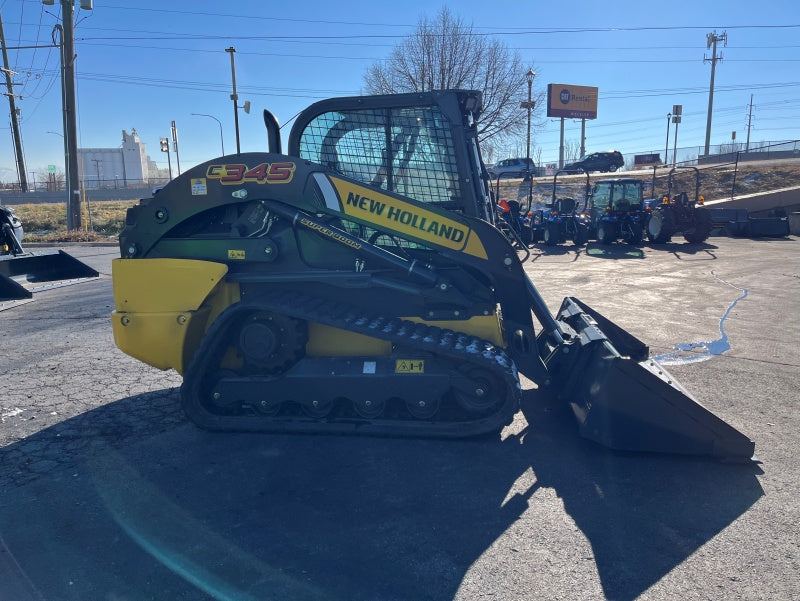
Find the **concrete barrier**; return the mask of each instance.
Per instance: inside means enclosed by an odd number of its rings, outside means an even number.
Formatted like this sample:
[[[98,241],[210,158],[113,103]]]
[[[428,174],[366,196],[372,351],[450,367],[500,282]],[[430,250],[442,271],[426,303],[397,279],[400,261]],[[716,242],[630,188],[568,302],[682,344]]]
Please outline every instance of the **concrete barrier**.
[[[709,200],[705,201],[705,206],[718,208],[745,209],[752,215],[765,214],[771,210],[780,207],[788,212],[800,211],[800,186],[771,191],[739,196],[729,199]]]
[[[38,191],[25,193],[18,191],[0,191],[0,204],[10,205],[54,203],[66,203],[67,198],[65,191],[52,192]],[[137,200],[150,197],[152,188],[147,187],[86,190],[86,198],[88,202],[121,201]]]

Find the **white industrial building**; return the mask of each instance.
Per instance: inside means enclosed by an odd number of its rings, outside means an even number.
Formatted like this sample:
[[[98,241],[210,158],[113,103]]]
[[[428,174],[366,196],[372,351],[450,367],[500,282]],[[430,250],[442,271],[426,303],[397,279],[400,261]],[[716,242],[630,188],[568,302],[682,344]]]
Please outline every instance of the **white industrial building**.
[[[126,130],[122,130],[122,145],[117,148],[78,148],[79,176],[85,189],[114,188],[125,188],[135,186],[147,186],[160,183],[169,177],[168,169],[159,169],[156,163],[147,155],[145,143],[141,142],[135,129],[132,129],[130,135]]]

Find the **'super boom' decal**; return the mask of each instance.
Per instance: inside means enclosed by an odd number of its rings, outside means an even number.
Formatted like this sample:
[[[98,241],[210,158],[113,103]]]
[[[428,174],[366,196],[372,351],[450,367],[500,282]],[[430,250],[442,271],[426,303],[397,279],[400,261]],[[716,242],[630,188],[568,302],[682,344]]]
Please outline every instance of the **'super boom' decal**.
[[[343,212],[350,216],[374,225],[376,229],[393,231],[420,239],[434,246],[441,246],[466,253],[484,259],[488,257],[480,240],[466,224],[394,197],[386,195],[375,189],[357,185],[337,178],[330,179],[339,196]]]
[[[292,181],[296,167],[294,162],[286,162],[264,163],[251,167],[245,164],[231,163],[209,165],[206,172],[206,177],[210,179],[218,179],[222,185],[234,185],[251,182],[261,184],[267,183],[272,184],[288,183]]]

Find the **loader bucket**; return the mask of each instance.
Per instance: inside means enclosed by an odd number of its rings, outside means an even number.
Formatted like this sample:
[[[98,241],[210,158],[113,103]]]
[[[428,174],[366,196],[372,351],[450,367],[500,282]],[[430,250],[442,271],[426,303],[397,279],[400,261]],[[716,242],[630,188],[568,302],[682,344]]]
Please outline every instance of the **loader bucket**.
[[[743,461],[753,458],[755,444],[743,434],[708,410],[696,400],[655,360],[648,358],[648,346],[577,299],[566,297],[556,318],[566,342],[555,347],[551,346],[544,360],[559,386],[558,395],[569,403],[578,421],[581,435],[615,450],[713,456],[722,460]]]
[[[99,276],[98,272],[67,253],[59,250],[39,253],[28,253],[20,255],[7,255],[0,257],[0,301],[24,299],[31,298],[33,291],[70,284]]]

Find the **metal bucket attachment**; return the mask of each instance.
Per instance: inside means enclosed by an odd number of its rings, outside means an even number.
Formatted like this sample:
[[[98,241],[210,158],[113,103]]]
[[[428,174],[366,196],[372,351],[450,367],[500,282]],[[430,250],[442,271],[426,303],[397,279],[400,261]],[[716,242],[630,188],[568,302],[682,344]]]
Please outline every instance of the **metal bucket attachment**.
[[[558,396],[568,402],[578,420],[581,435],[613,449],[628,451],[705,455],[727,460],[750,460],[754,453],[754,442],[701,405],[656,361],[648,358],[648,346],[577,299],[566,297],[556,317],[565,342],[557,346],[546,346],[543,335],[540,345],[545,355],[544,360],[558,387]]]
[[[89,278],[95,278],[99,276],[98,272],[67,253],[59,250],[39,253],[28,253],[20,255],[8,255],[0,256],[0,301],[24,299],[32,297],[32,292],[79,282]]]

